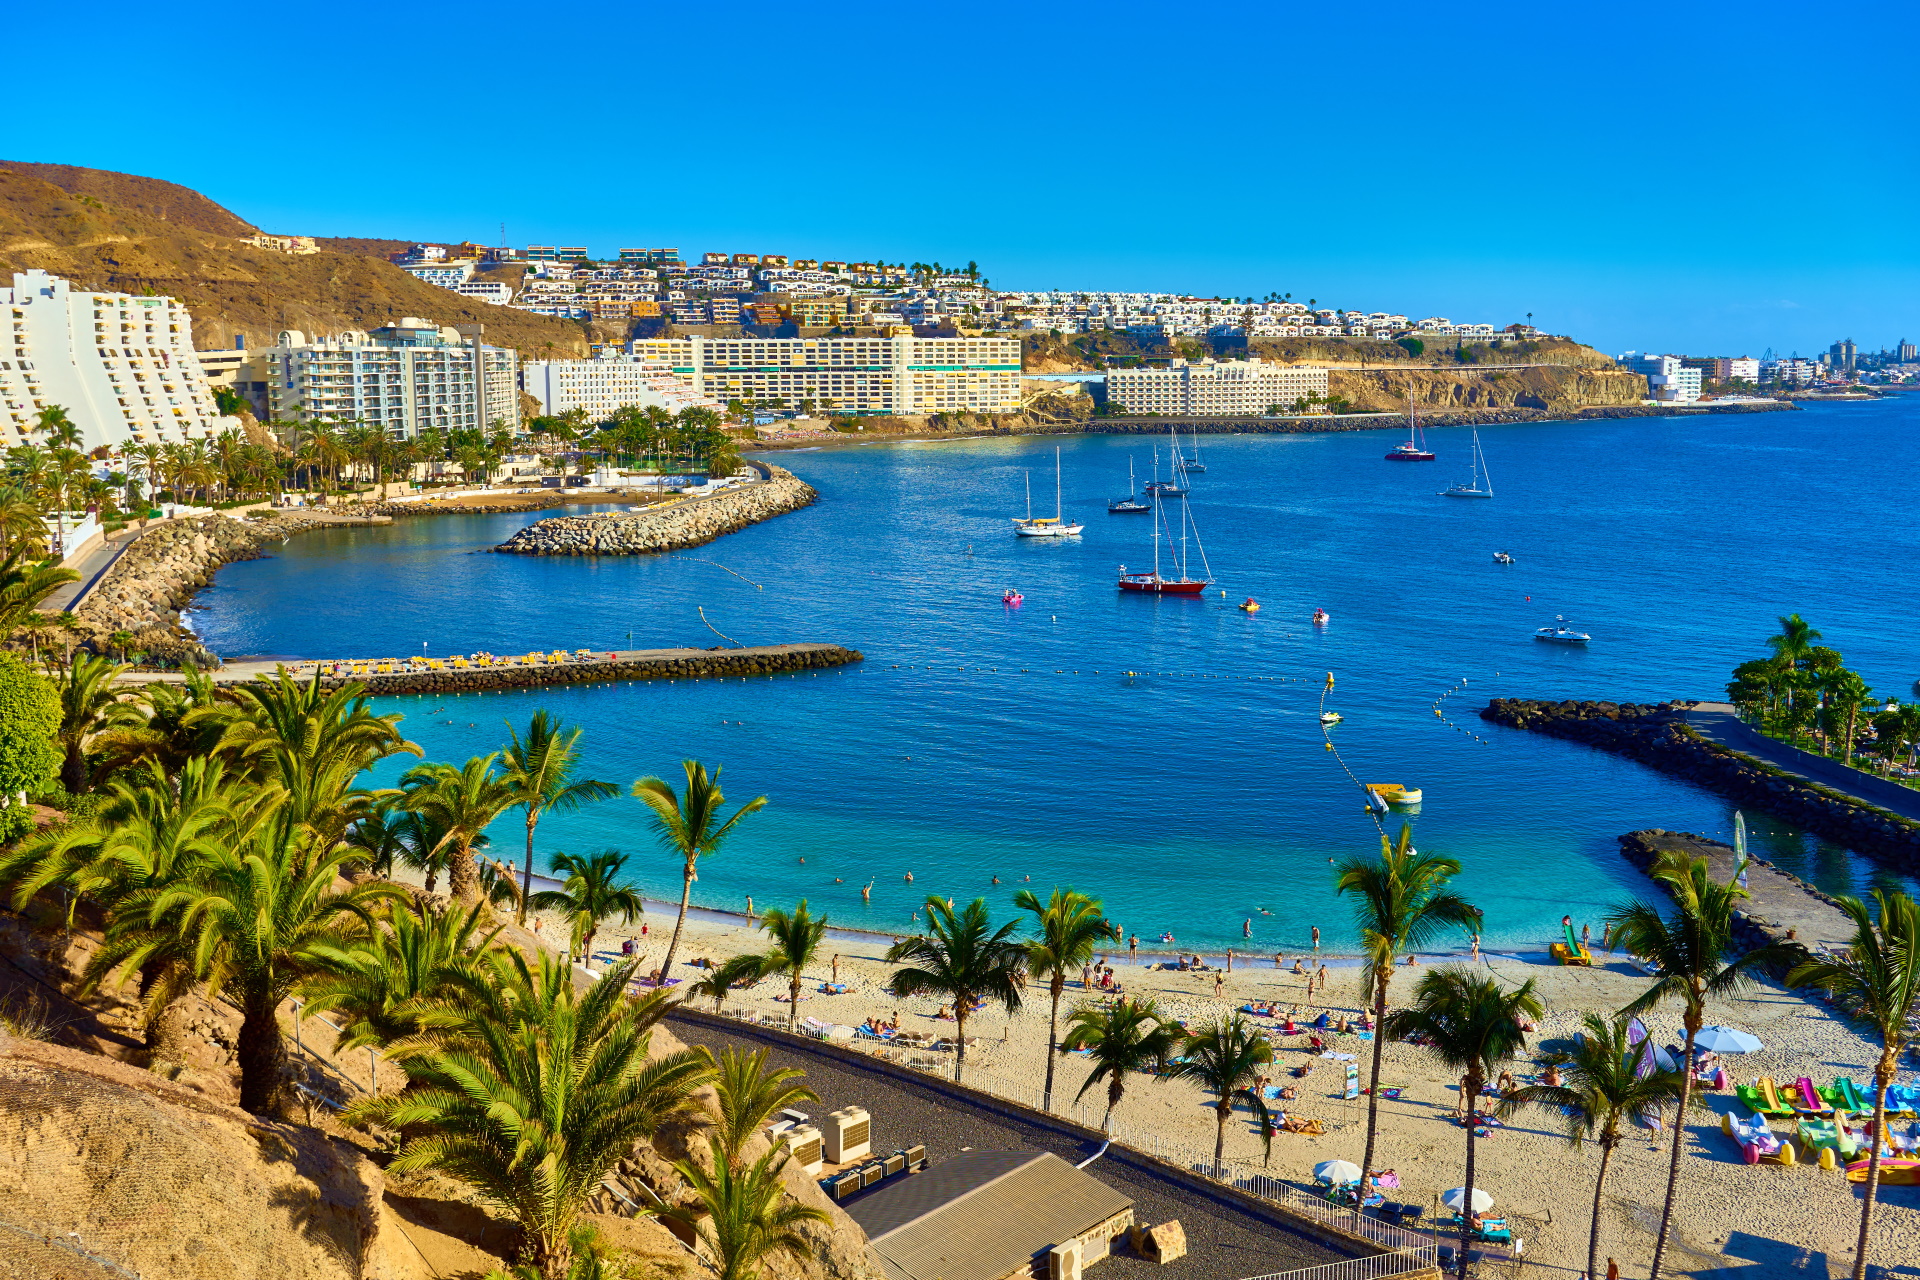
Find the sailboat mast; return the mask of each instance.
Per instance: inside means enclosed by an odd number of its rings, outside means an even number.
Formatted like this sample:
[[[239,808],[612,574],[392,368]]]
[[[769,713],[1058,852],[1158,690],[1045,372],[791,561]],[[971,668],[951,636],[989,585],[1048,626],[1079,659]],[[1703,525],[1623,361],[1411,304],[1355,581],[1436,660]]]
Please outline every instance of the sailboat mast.
[[[1032,520],[1031,509],[1031,493],[1030,470],[1025,475],[1026,501],[1026,518],[1029,523]]]
[[[1063,513],[1061,498],[1060,449],[1056,446],[1056,520],[1062,519]]]

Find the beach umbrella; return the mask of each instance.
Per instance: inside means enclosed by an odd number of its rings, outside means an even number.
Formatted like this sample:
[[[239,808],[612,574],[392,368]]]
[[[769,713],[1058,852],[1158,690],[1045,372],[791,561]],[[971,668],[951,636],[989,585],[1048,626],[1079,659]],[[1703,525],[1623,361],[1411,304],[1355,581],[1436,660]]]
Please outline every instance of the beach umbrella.
[[[1359,1181],[1362,1172],[1356,1164],[1342,1160],[1329,1160],[1316,1165],[1313,1171],[1316,1179],[1338,1185],[1351,1184]]]
[[[1753,1035],[1738,1029],[1722,1026],[1708,1026],[1695,1036],[1695,1046],[1717,1053],[1736,1053],[1741,1054],[1757,1052],[1764,1048],[1763,1043]]]
[[[1461,1211],[1466,1199],[1466,1188],[1455,1188],[1445,1192],[1441,1198],[1443,1204],[1456,1211]],[[1490,1209],[1494,1203],[1492,1195],[1477,1187],[1472,1190],[1472,1211],[1483,1213]]]

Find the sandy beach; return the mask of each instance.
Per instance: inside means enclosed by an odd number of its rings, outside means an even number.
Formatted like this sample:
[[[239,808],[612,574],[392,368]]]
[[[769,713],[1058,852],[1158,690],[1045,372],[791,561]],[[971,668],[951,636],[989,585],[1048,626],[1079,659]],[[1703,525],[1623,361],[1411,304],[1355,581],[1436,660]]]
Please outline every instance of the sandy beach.
[[[1858,1223],[1858,1190],[1840,1172],[1746,1164],[1719,1128],[1719,1114],[1739,1107],[1731,1091],[1707,1093],[1693,1118],[1670,1258],[1678,1270],[1703,1274],[1846,1274]],[[1479,1144],[1480,1185],[1495,1196],[1496,1210],[1524,1222],[1526,1260],[1556,1275],[1582,1272],[1598,1150],[1569,1148],[1558,1115],[1530,1110]],[[1762,981],[1748,996],[1714,1007],[1708,1021],[1744,1028],[1762,1039],[1765,1051],[1728,1060],[1729,1073],[1742,1084],[1756,1077],[1869,1080],[1877,1049],[1817,1001]],[[1400,1100],[1383,1102],[1377,1166],[1398,1171],[1403,1201],[1426,1201],[1463,1182],[1464,1132],[1448,1118],[1457,1101],[1457,1082],[1415,1046],[1387,1044],[1384,1082],[1407,1087]],[[951,1035],[953,1023],[937,1019],[938,1000],[894,998],[886,992],[885,938],[837,932],[807,974],[800,1016],[846,1025],[897,1016],[902,1029]],[[1274,1139],[1270,1172],[1306,1183],[1314,1164],[1334,1157],[1358,1162],[1365,1141],[1365,1101],[1342,1098],[1344,1064],[1313,1055],[1303,1034],[1276,1045],[1273,1078],[1301,1088],[1293,1114],[1321,1120],[1327,1132],[1317,1137],[1283,1135]],[[1305,979],[1263,957],[1251,968],[1238,956],[1216,999],[1214,973],[1166,971],[1142,953],[1134,964],[1123,948],[1107,958],[1128,996],[1152,998],[1168,1015],[1197,1026],[1256,1000],[1308,1012]],[[1593,969],[1563,968],[1541,955],[1489,953],[1478,962],[1507,983],[1533,980],[1548,1011],[1526,1057],[1511,1065],[1518,1077],[1535,1073],[1542,1046],[1572,1033],[1584,1012],[1612,1013],[1644,991],[1650,980],[1622,959],[1597,953]],[[1616,1154],[1608,1180],[1601,1255],[1617,1257],[1625,1275],[1646,1274],[1667,1170],[1667,1139],[1637,1128]],[[1045,986],[1034,986],[1016,1014],[990,1009],[970,1018],[969,1082],[990,1090],[997,1079],[1037,1082],[1044,1068],[1048,1007]],[[1115,1124],[1211,1152],[1215,1117],[1197,1088],[1141,1076],[1129,1081]],[[684,962],[763,951],[767,937],[741,920],[705,911],[690,919],[675,970],[692,981],[701,973]],[[1920,1256],[1920,1188],[1883,1187],[1875,1228],[1875,1257]],[[671,905],[650,903],[645,923],[603,930],[595,946],[597,966],[617,958],[624,938],[632,937],[646,969],[661,960],[674,922]],[[1316,1006],[1352,1015],[1362,1006],[1356,963],[1328,955],[1328,983]],[[786,983],[772,978],[730,997],[726,1010],[784,1018]],[[1227,1157],[1254,1168],[1261,1166],[1261,1142],[1250,1113],[1237,1113],[1227,1133]],[[1084,1060],[1068,1055],[1057,1062],[1056,1110],[1067,1108],[1086,1077]],[[1680,1041],[1679,1010],[1669,1007],[1646,1020],[1661,1044]],[[1394,990],[1405,994],[1428,964],[1470,962],[1466,956],[1433,956],[1399,973]],[[1369,1045],[1346,1035],[1331,1048],[1360,1055],[1363,1084]],[[814,988],[832,977],[835,955],[845,996],[818,995]],[[1076,977],[1068,983],[1060,1015],[1088,997]],[[564,938],[563,925],[543,922],[543,939]],[[1288,1070],[1310,1062],[1310,1075],[1294,1081]],[[1086,1100],[1102,1102],[1100,1086]]]

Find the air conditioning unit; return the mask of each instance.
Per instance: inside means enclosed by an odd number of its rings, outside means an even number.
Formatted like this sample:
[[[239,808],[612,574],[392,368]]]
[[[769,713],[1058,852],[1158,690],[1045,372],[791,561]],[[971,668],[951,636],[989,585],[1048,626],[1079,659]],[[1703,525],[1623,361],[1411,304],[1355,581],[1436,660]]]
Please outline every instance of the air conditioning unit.
[[[1048,1280],[1082,1280],[1082,1249],[1078,1240],[1055,1246],[1048,1251]]]
[[[867,1157],[871,1152],[871,1117],[863,1108],[852,1106],[828,1114],[824,1131],[824,1152],[828,1161],[844,1165]]]
[[[791,1153],[791,1161],[802,1168],[809,1176],[818,1175],[823,1165],[823,1137],[818,1129],[810,1125],[799,1125],[788,1129],[783,1137]]]

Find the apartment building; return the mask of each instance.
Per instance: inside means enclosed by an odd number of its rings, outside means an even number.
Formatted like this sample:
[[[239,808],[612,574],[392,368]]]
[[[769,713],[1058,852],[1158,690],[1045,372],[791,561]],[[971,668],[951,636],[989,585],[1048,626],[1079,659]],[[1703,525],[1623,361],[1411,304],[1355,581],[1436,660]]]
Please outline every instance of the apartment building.
[[[592,360],[528,361],[521,368],[521,387],[539,402],[543,415],[556,415],[576,409],[584,410],[592,421],[604,420],[621,406],[660,407],[674,414],[691,407],[721,408],[720,403],[701,394],[693,379],[662,367],[658,362],[618,353],[605,353]]]
[[[249,387],[263,416],[284,420],[379,426],[395,437],[412,438],[424,430],[519,428],[518,352],[481,343],[477,326],[443,327],[418,317],[406,317],[370,332],[350,331],[320,339],[295,330],[282,331],[273,347],[255,353],[248,371]]]
[[[0,447],[45,442],[33,428],[40,410],[59,405],[80,429],[83,451],[129,444],[172,443],[207,437],[239,425],[237,419],[220,415],[192,344],[191,319],[186,307],[174,299],[74,290],[69,281],[37,269],[13,273],[11,289],[0,290],[0,311],[6,325],[0,348]]]
[[[764,400],[795,408],[803,398],[837,414],[1016,413],[1020,403],[1020,347],[1016,340],[991,338],[919,338],[903,336],[867,338],[841,337],[769,339],[690,338],[635,340],[629,344],[629,353],[691,378],[703,394],[717,400]]]
[[[1216,362],[1211,360],[1192,362],[1178,360],[1165,367],[1109,369],[1106,376],[1107,401],[1136,414],[1185,416],[1263,414],[1273,405],[1290,406],[1302,398],[1325,398],[1328,393],[1328,371],[1321,367],[1280,365],[1258,360]]]
[[[424,261],[420,262],[405,262],[398,264],[402,270],[427,283],[450,289],[457,289],[468,282],[474,273],[475,265],[472,261]]]
[[[463,296],[472,297],[493,305],[507,305],[512,301],[513,291],[511,285],[503,281],[492,280],[476,281],[470,280],[451,287],[452,291]]]
[[[1685,364],[1682,357],[1648,353],[1629,357],[1624,363],[1632,370],[1648,377],[1649,398],[1658,401],[1685,403],[1700,400],[1702,392],[1702,370]]]

